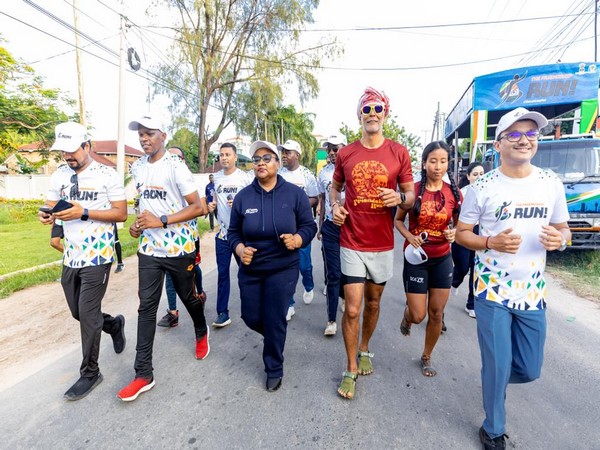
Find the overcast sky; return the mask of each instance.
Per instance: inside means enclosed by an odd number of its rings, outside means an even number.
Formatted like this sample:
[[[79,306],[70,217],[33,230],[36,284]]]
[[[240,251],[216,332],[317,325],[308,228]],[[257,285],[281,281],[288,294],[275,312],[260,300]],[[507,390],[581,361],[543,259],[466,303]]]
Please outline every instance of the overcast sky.
[[[319,98],[306,104],[303,111],[316,113],[315,132],[325,136],[337,132],[342,122],[356,127],[356,102],[367,85],[383,90],[390,96],[392,111],[399,123],[426,143],[430,138],[438,101],[443,114],[449,112],[475,76],[518,67],[563,62],[594,61],[593,0],[577,0],[564,2],[541,0],[468,0],[411,2],[394,0],[322,0],[315,14],[315,23],[306,34],[307,43],[324,34],[335,36],[344,44],[345,54],[336,61],[323,61],[324,68],[318,75],[321,89]],[[74,47],[50,36],[43,31],[72,43],[73,32],[58,24],[23,0],[3,0],[0,9],[0,32],[7,41],[4,45],[16,56],[22,58],[46,79],[46,87],[58,87],[76,97],[77,93]],[[83,66],[86,107],[90,114],[96,139],[117,139],[118,58],[93,46],[85,47],[110,63],[84,53]],[[121,10],[117,0],[78,0],[80,30],[116,53],[119,48],[118,32],[119,19],[114,10]],[[168,60],[165,49],[166,41],[146,29],[142,36],[134,29],[128,32],[128,42],[137,49],[144,63],[156,63],[161,58]],[[146,100],[150,87],[143,74],[138,75],[128,72],[126,78],[126,122],[147,109]],[[69,24],[73,23],[72,0],[34,0],[34,2]],[[126,2],[126,14],[136,25],[160,24],[160,19],[145,17],[145,10],[150,1]],[[151,107],[166,114],[167,99],[156,99]],[[137,146],[135,133],[127,131],[126,143]],[[290,92],[288,101],[297,103],[295,94]],[[545,20],[523,20],[551,16]],[[235,134],[231,129],[222,138]]]

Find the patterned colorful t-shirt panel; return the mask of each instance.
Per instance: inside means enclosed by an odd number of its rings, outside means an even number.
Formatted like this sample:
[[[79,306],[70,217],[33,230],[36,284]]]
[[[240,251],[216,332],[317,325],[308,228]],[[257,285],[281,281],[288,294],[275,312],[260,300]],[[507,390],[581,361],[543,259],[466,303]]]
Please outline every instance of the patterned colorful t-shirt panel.
[[[329,162],[327,165],[323,167],[319,173],[317,183],[319,194],[324,194],[325,198],[325,211],[324,220],[334,221],[333,220],[330,201],[329,194],[331,187],[335,165]],[[343,203],[345,196],[345,188],[342,188],[342,191],[340,197],[341,202]]]
[[[425,189],[422,197],[420,215],[416,218],[412,209],[409,212],[409,229],[412,235],[416,235],[423,232],[427,233],[427,240],[422,246],[423,250],[427,253],[428,257],[433,258],[443,256],[450,252],[450,245],[443,233],[448,227],[452,218],[453,212],[457,207],[457,201],[448,183],[444,182],[441,190],[436,192]],[[421,181],[415,184],[415,193],[420,192]],[[405,241],[404,248],[408,245],[408,241]]]
[[[535,168],[528,177],[518,179],[506,177],[497,169],[490,172],[479,179],[468,191],[461,211],[460,220],[465,223],[476,224],[479,220],[481,236],[494,236],[508,229],[522,237],[522,243],[516,255],[492,250],[476,251],[474,292],[476,296],[519,310],[537,310],[546,308],[546,285],[544,274],[546,259],[546,252],[539,240],[543,225],[567,222],[569,218],[563,185],[558,177],[550,170]]]
[[[251,183],[253,179],[249,174],[237,168],[232,174],[226,175],[223,170],[218,171],[214,176],[215,191],[217,202],[217,219],[219,223],[219,230],[217,237],[224,240],[227,240],[227,231],[229,227],[233,200],[238,193],[245,187]]]
[[[50,188],[47,198],[51,201],[62,199],[66,201],[76,201],[89,210],[106,210],[111,208],[111,202],[127,200],[123,183],[117,172],[111,168],[93,161],[88,167],[78,174],[66,165],[60,166],[51,178]],[[78,219],[63,222],[64,240],[63,264],[68,267],[77,268],[107,264],[113,262],[114,246],[114,224],[95,220],[82,221]]]
[[[333,179],[339,183],[345,184],[346,196],[344,206],[349,212],[341,229],[340,246],[359,251],[387,251],[393,249],[394,239],[392,210],[386,207],[379,197],[379,188],[384,187],[396,190],[399,184],[413,181],[410,158],[407,149],[398,143],[385,139],[383,144],[379,148],[371,149],[365,148],[358,140],[338,151]]]
[[[188,206],[185,196],[197,191],[197,186],[189,169],[179,157],[167,152],[162,158],[154,163],[150,163],[146,155],[132,165],[131,171],[135,184],[139,201],[139,212],[146,210],[158,217],[175,213]],[[138,251],[145,255],[159,257],[174,257],[186,255],[195,251],[195,242],[198,238],[197,221],[193,220],[168,225],[167,228],[153,228],[144,230],[139,240]]]
[[[319,193],[315,176],[305,167],[300,165],[296,170],[291,171],[284,167],[280,169],[279,174],[287,181],[303,189],[308,197],[317,197]]]

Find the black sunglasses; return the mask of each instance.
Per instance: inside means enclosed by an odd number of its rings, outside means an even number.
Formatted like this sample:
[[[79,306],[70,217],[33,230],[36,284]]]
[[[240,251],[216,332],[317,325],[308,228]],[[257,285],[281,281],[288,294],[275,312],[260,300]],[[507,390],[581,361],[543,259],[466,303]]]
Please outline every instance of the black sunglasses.
[[[261,156],[253,156],[252,159],[253,164],[256,165],[260,164],[261,160],[268,164],[274,157],[277,162],[278,158],[275,155],[268,153]]]
[[[70,181],[72,185],[70,191],[70,199],[76,199],[78,196],[79,192],[78,183],[78,179],[77,174],[75,174],[71,176]]]
[[[329,151],[338,152],[341,147],[341,145],[337,145],[329,144],[327,145],[327,149],[328,153]]]

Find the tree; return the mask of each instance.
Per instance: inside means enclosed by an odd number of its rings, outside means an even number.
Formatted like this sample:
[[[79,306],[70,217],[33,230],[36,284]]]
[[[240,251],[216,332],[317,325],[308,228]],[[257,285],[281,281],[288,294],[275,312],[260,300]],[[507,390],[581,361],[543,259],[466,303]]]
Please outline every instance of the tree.
[[[318,143],[312,133],[314,126],[314,114],[297,112],[293,105],[288,105],[274,108],[265,115],[265,118],[254,123],[250,120],[243,120],[240,125],[239,132],[253,136],[256,139],[262,138],[274,143],[281,144],[289,139],[295,140],[300,144],[302,151],[300,159],[300,163],[312,170],[316,170],[316,152]]]
[[[418,156],[420,152],[419,150],[422,146],[419,138],[411,133],[407,133],[404,127],[400,126],[397,122],[397,116],[388,116],[385,121],[383,127],[383,133],[384,137],[400,143],[408,149],[413,166],[418,165]],[[346,136],[348,144],[360,139],[362,135],[361,129],[359,128],[354,131],[349,128],[350,127],[343,122],[340,132]]]
[[[206,167],[208,150],[218,139],[223,130],[241,116],[240,112],[252,109],[251,101],[260,100],[256,119],[264,119],[266,112],[272,110],[281,99],[282,86],[296,84],[301,102],[311,98],[318,94],[318,84],[313,71],[320,66],[321,57],[338,53],[336,41],[325,43],[320,42],[308,48],[300,48],[300,35],[304,24],[313,22],[312,11],[318,6],[318,0],[305,0],[301,2],[294,0],[225,0],[217,2],[206,0],[161,0],[173,7],[178,19],[172,28],[177,37],[171,53],[174,64],[160,66],[158,71],[162,82],[154,87],[156,92],[168,94],[172,101],[170,109],[178,125],[188,125],[198,131],[198,157],[200,168]],[[218,111],[216,125],[212,129],[208,119],[209,109]]]
[[[172,138],[168,143],[166,147],[167,148],[175,146],[179,147],[183,150],[186,160],[186,162],[191,172],[196,173],[198,172],[198,134],[184,127],[175,132]]]
[[[35,142],[39,142],[41,149],[49,148],[54,136],[54,125],[69,120],[68,115],[61,110],[63,106],[73,105],[74,101],[62,96],[58,89],[43,88],[43,78],[35,74],[32,68],[16,58],[5,48],[0,45],[0,162],[3,162],[23,144]],[[47,160],[48,152],[42,155]],[[21,165],[26,171],[31,169]]]

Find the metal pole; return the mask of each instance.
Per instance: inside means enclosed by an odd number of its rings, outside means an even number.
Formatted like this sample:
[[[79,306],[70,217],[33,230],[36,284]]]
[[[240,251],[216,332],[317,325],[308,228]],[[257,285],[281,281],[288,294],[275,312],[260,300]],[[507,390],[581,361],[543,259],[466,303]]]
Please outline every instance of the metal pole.
[[[125,17],[122,13],[121,17],[120,34],[120,54],[118,100],[118,118],[117,141],[117,171],[124,180],[125,172],[125,155],[124,132],[125,108],[125,65],[126,61],[125,42]]]
[[[597,56],[597,46],[598,48],[597,41],[598,34],[597,32],[598,12],[598,0],[595,0],[594,21],[594,61],[596,62],[598,61]]]

